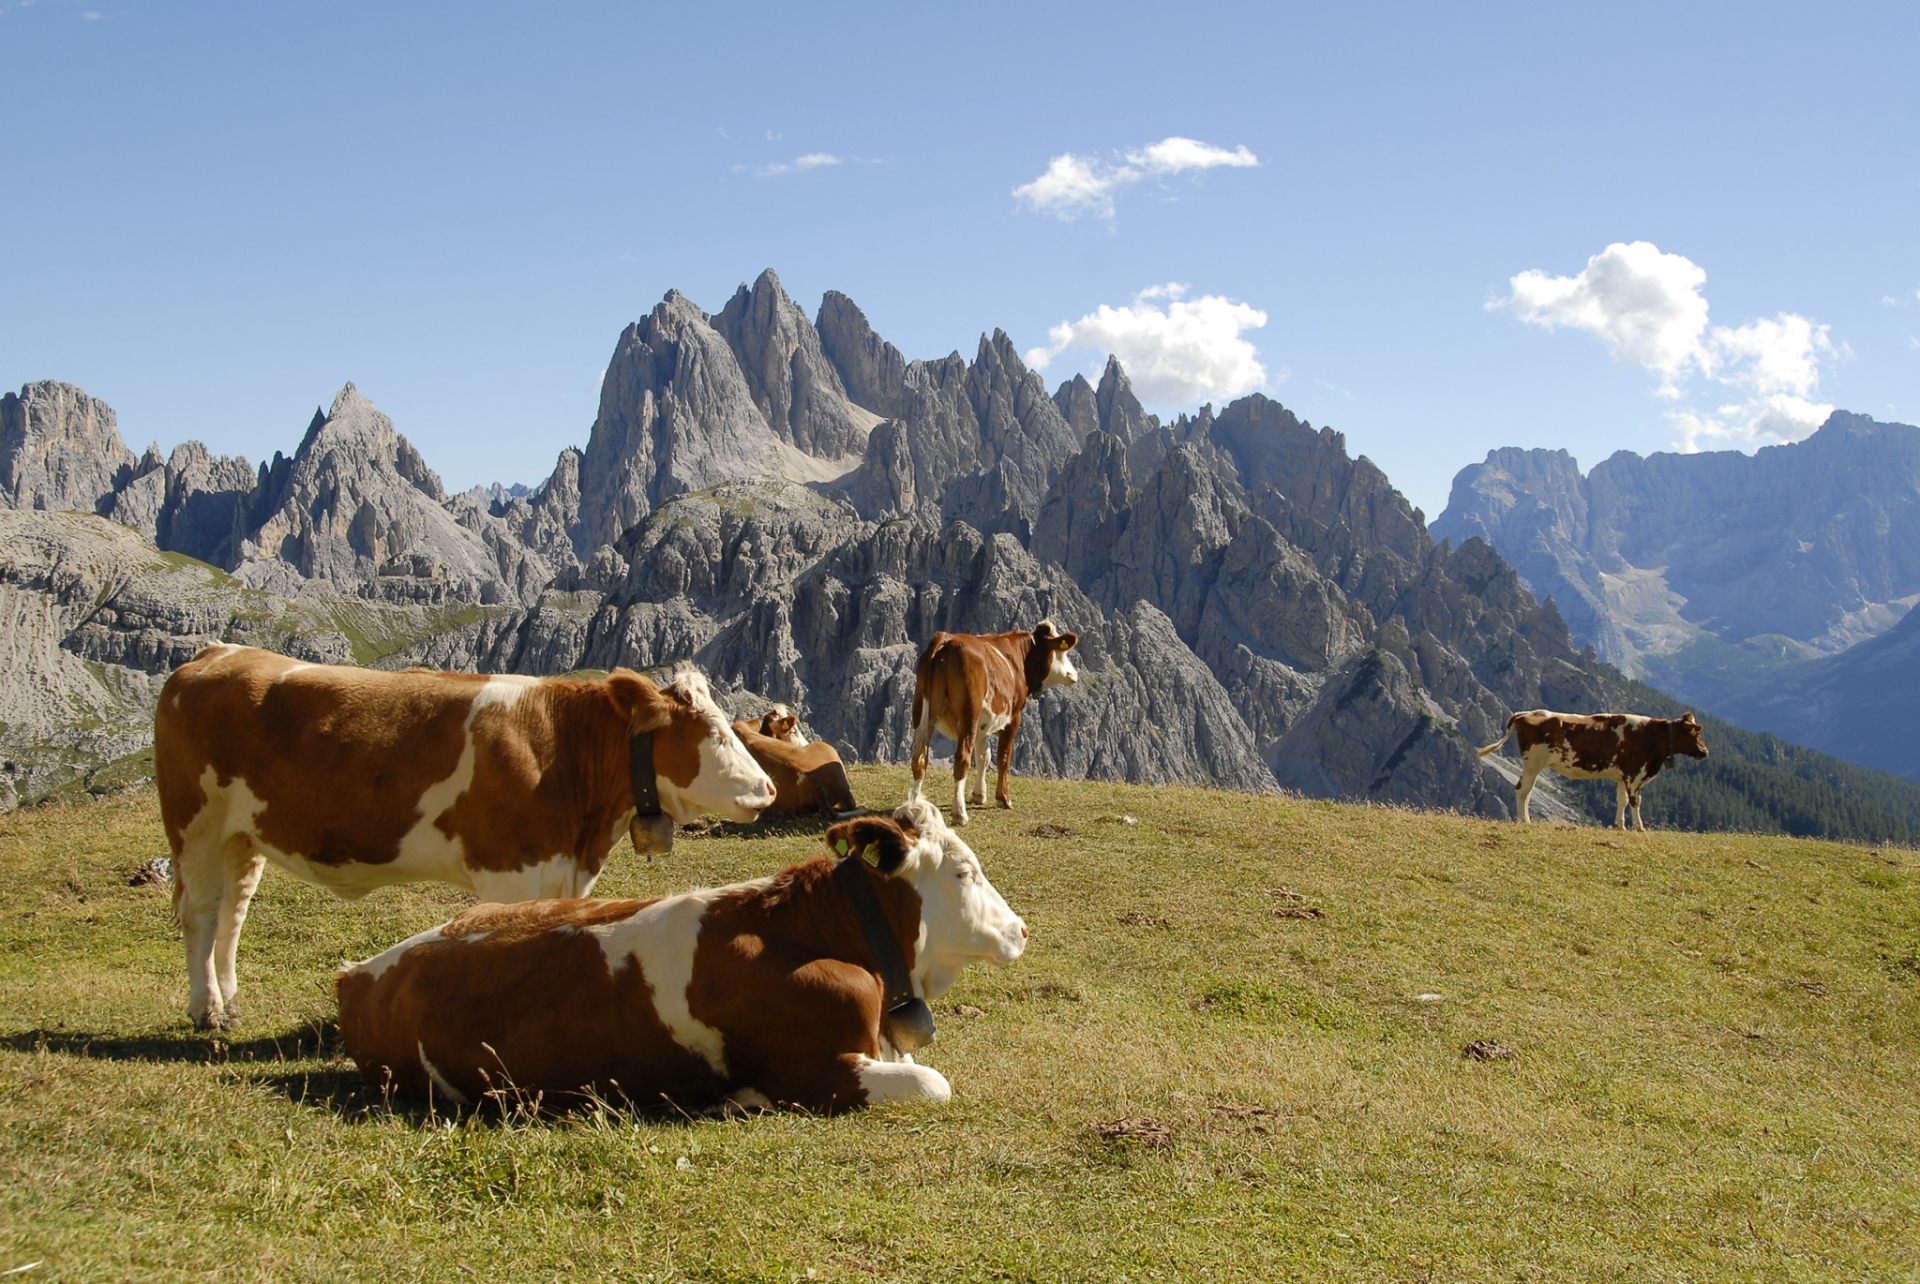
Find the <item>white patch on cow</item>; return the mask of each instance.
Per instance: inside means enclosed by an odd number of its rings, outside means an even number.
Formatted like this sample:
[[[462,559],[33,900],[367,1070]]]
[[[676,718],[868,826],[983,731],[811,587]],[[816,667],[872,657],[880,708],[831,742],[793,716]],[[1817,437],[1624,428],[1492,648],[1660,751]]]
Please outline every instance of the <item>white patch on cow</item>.
[[[363,976],[376,981],[400,961],[410,951],[416,947],[445,939],[441,925],[416,934],[363,961],[346,965],[342,970],[343,974]],[[466,940],[483,939],[477,936],[461,939]]]
[[[699,764],[693,781],[683,789],[664,775],[657,778],[661,807],[676,823],[687,824],[710,812],[738,822],[749,822],[774,801],[774,784],[734,732],[728,718],[714,700],[704,675],[688,666],[677,669],[663,690],[690,705],[706,729],[699,748]]]
[[[728,1098],[728,1104],[744,1110],[765,1111],[771,1112],[775,1109],[774,1103],[765,1094],[754,1088],[741,1088],[733,1091]]]
[[[423,1040],[417,1043],[418,1056],[423,1069],[434,1086],[455,1103],[462,1106],[470,1104],[470,1100],[445,1077],[427,1056]]]
[[[313,663],[295,661],[277,675],[274,679],[275,684],[286,681],[290,677],[303,671],[316,667]]]
[[[688,992],[692,982],[695,953],[709,905],[731,892],[766,887],[770,878],[725,887],[702,889],[658,900],[617,922],[582,928],[599,939],[610,973],[637,964],[651,991],[656,1013],[677,1043],[704,1059],[717,1075],[727,1076],[723,1032],[692,1016]]]
[[[876,1105],[894,1102],[920,1102],[944,1103],[951,1100],[952,1092],[948,1080],[935,1069],[914,1064],[910,1061],[887,1062],[861,1056],[856,1060],[856,1072],[869,1104]]]
[[[437,823],[471,787],[477,765],[478,743],[473,726],[481,713],[490,708],[512,709],[539,680],[522,674],[489,677],[473,698],[464,723],[462,753],[450,775],[424,789],[418,804],[416,824],[400,840],[397,858],[384,868],[403,877],[389,878],[384,882],[415,881],[430,878],[446,879],[474,886],[471,876],[467,874],[463,839],[442,830]]]
[[[934,805],[922,799],[909,801],[893,813],[896,822],[913,828],[919,835],[897,875],[908,880],[921,899],[921,919],[912,978],[919,996],[931,1000],[944,995],[967,964],[978,962],[1008,963],[1020,957],[1027,944],[1027,928],[986,876],[976,853],[947,826]]]
[[[1079,679],[1077,671],[1066,651],[1054,648],[1050,653],[1047,671],[1042,683],[1043,687],[1064,686],[1076,684]]]

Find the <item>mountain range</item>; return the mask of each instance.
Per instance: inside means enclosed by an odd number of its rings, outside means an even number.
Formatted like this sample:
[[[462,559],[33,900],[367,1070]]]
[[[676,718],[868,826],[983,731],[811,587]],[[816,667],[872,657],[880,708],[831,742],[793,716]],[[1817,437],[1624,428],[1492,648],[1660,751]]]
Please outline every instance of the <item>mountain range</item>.
[[[1861,717],[1920,688],[1920,623],[1907,613],[1920,597],[1920,429],[1838,410],[1806,440],[1743,453],[1613,455],[1584,476],[1566,451],[1501,449],[1456,476],[1447,508],[1431,527],[1437,538],[1484,539],[1502,551],[1535,594],[1554,599],[1578,640],[1624,672],[1749,728],[1769,731],[1853,761],[1920,779],[1920,738],[1903,721]]]
[[[783,699],[850,758],[900,761],[908,753],[914,659],[933,631],[1028,628],[1045,615],[1080,633],[1080,686],[1041,698],[1016,750],[1015,771],[1143,782],[1177,781],[1510,815],[1512,762],[1474,755],[1518,707],[1605,708],[1614,681],[1487,540],[1439,541],[1375,465],[1261,394],[1163,422],[1143,409],[1118,362],[1049,390],[1001,332],[982,337],[972,359],[906,360],[844,295],[829,292],[811,320],[767,271],[711,316],[674,291],[617,338],[584,449],[565,446],[539,486],[449,493],[423,458],[351,383],[311,419],[295,452],[255,466],[190,443],[132,454],[109,407],[67,384],[37,383],[0,399],[1,652],[45,679],[0,711],[1,801],[34,798],[71,779],[137,772],[146,720],[163,674],[209,639],[256,641],[317,659],[538,674],[695,658],[738,709]]]

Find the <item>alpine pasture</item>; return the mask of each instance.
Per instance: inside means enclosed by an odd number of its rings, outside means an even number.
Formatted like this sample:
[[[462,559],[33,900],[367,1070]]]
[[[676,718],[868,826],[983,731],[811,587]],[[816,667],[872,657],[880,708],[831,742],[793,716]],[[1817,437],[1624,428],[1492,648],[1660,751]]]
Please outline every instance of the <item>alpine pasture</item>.
[[[152,793],[0,816],[0,1268],[24,1279],[735,1280],[1796,1280],[1909,1278],[1920,1271],[1920,1096],[1920,856],[1911,850],[1782,838],[1493,823],[1447,815],[1201,791],[1022,779],[1014,811],[978,807],[964,836],[1033,934],[1026,958],[1004,969],[972,968],[936,1007],[940,1040],[921,1057],[954,1083],[950,1106],[877,1109],[826,1120],[787,1113],[726,1118],[616,1102],[556,1116],[520,1099],[456,1117],[380,1098],[341,1057],[330,1026],[334,969],[448,917],[468,901],[450,888],[400,887],[351,905],[269,870],[242,945],[244,1026],[221,1037],[191,1031],[181,944],[164,884],[134,884],[137,869],[166,850]],[[824,850],[812,820],[683,832],[673,853],[648,862],[621,845],[596,891],[643,897],[759,875]],[[872,805],[905,796],[905,768],[853,768],[855,790]]]

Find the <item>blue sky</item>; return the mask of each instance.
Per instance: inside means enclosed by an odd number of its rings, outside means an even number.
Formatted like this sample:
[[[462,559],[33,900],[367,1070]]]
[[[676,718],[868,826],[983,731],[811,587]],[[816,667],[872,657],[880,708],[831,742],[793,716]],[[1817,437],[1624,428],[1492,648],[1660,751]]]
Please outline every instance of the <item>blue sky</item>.
[[[1566,447],[1587,467],[1615,450],[1746,447],[1803,434],[1826,406],[1920,422],[1920,6],[1292,6],[736,6],[144,3],[139,0],[0,0],[0,387],[61,378],[109,401],[134,449],[195,438],[255,461],[295,446],[313,408],[353,379],[453,486],[544,478],[560,448],[587,440],[599,376],[620,330],[676,287],[710,311],[769,265],[810,312],[825,289],[845,291],[907,356],[971,355],[982,331],[1004,328],[1023,351],[1049,351],[1049,386],[1126,343],[1135,375],[1163,414],[1257,386],[1374,459],[1431,518],[1457,470],[1500,445]]]

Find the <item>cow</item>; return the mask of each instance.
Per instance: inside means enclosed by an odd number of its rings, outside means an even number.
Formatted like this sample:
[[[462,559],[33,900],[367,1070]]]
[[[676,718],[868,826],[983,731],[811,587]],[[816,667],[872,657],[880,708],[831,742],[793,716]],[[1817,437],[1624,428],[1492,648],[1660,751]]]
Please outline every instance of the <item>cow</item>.
[[[1492,754],[1516,734],[1522,769],[1517,784],[1517,821],[1530,823],[1529,800],[1536,778],[1545,767],[1575,779],[1606,778],[1616,781],[1618,801],[1616,827],[1625,830],[1629,806],[1638,830],[1646,832],[1641,815],[1641,795],[1647,783],[1679,753],[1703,760],[1708,754],[1701,727],[1690,710],[1677,719],[1662,719],[1630,714],[1577,715],[1536,710],[1511,714],[1503,738],[1478,750],[1480,757]]]
[[[744,728],[751,729],[763,736],[788,743],[796,747],[805,747],[810,743],[800,727],[798,716],[786,704],[771,704],[759,720],[746,719],[736,720],[733,724],[737,733]]]
[[[1027,702],[1047,687],[1075,684],[1079,676],[1067,653],[1077,644],[1078,634],[1061,631],[1051,619],[1043,619],[1033,630],[988,635],[937,632],[918,658],[913,706],[912,798],[921,795],[933,733],[937,730],[955,740],[955,824],[968,824],[966,785],[978,738],[997,733],[997,802],[1001,808],[1012,808],[1008,784],[1012,747]],[[984,806],[988,760],[982,751],[975,801]]]
[[[842,762],[835,748],[823,741],[808,742],[798,730],[796,717],[783,706],[775,706],[759,720],[739,719],[731,725],[744,746],[774,783],[776,798],[763,814],[781,816],[813,813],[838,814],[858,808]],[[775,735],[762,729],[770,726],[783,734]]]
[[[1028,929],[987,879],[977,857],[926,800],[909,800],[890,817],[867,817],[830,826],[824,839],[841,861],[822,855],[763,879],[649,900],[565,899],[477,907],[341,971],[337,980],[338,1026],[347,1051],[375,1088],[466,1105],[509,1091],[555,1103],[597,1097],[640,1105],[786,1107],[824,1114],[890,1101],[948,1101],[950,1082],[910,1054],[933,1036],[926,1001],[940,997],[971,962],[1010,963],[1025,951]]]
[[[267,651],[218,643],[175,670],[162,689],[155,720],[154,763],[162,816],[173,858],[173,906],[185,938],[192,1022],[204,1029],[234,1024],[237,944],[253,894],[267,862],[352,900],[388,884],[436,880],[472,890],[487,901],[513,901],[588,894],[611,847],[625,831],[644,852],[670,848],[672,825],[709,812],[750,821],[775,798],[772,782],[741,746],[698,671],[682,666],[663,687],[624,668],[596,680],[405,671],[397,673],[299,662]]]

